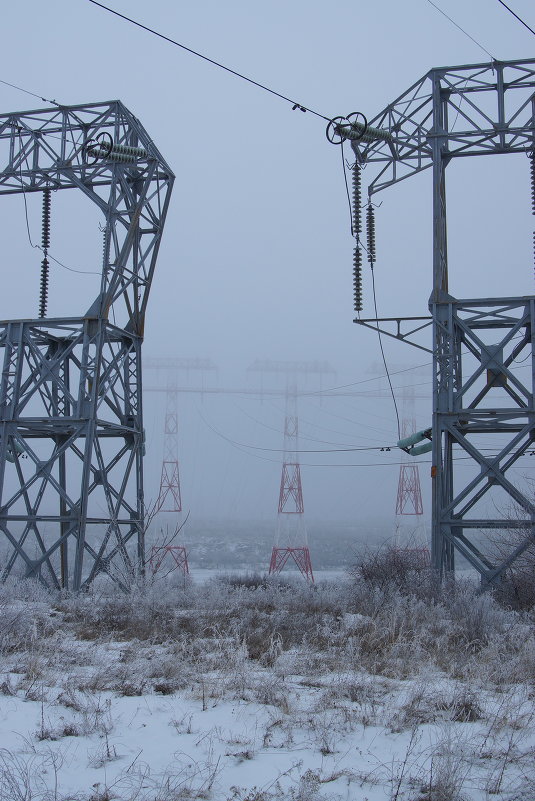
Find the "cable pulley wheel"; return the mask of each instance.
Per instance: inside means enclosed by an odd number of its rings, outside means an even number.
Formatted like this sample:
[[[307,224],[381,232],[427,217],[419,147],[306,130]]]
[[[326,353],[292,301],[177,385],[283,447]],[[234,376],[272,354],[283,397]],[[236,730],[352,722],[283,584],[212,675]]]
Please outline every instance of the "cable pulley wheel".
[[[329,142],[336,145],[341,144],[346,138],[340,132],[339,128],[349,121],[345,117],[339,116],[330,120],[326,128],[326,136]]]
[[[326,128],[326,136],[329,142],[336,145],[341,144],[349,137],[343,132],[342,128],[350,128],[352,133],[350,138],[354,141],[360,141],[365,135],[368,128],[368,121],[364,114],[360,112],[353,112],[346,117],[339,116],[330,120]],[[358,119],[361,118],[362,122]]]
[[[89,139],[84,146],[84,155],[86,163],[90,166],[92,166],[99,160],[109,157],[113,148],[113,140],[111,136],[108,132],[104,131],[99,134],[94,138]]]

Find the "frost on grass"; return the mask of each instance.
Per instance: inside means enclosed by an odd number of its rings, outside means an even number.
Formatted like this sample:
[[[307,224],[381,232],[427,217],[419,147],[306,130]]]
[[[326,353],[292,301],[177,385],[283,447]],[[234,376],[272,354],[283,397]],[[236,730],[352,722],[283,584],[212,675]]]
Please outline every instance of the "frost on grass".
[[[345,580],[310,586],[298,582],[229,576],[180,591],[164,584],[122,595],[109,591],[71,597],[49,594],[29,582],[0,587],[0,773],[0,800],[49,801],[172,801],[203,798],[218,801],[365,801],[501,801],[533,797],[535,646],[532,612],[514,612],[460,584],[439,591],[422,565],[413,565],[390,581],[386,564],[377,561]]]

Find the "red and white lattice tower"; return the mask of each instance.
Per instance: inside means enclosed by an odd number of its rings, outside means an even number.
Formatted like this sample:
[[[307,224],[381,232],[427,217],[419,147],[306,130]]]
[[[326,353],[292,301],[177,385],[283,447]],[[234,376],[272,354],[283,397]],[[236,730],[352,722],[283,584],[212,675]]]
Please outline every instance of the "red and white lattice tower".
[[[284,447],[278,508],[277,529],[269,567],[269,574],[280,573],[289,560],[295,564],[305,579],[314,582],[313,574],[304,515],[304,506],[298,450],[298,423],[296,390],[287,393],[284,433]]]
[[[174,545],[153,545],[151,550],[150,567],[153,574],[159,571],[163,563],[166,563],[165,567],[167,572],[171,572],[178,569],[185,575],[189,575],[189,569],[186,546]]]
[[[178,393],[186,390],[178,385],[178,374],[186,371],[186,375],[193,371],[200,372],[203,376],[206,371],[217,370],[215,365],[210,359],[173,357],[146,357],[143,368],[155,371],[157,379],[163,374],[166,378],[166,387],[159,386],[146,387],[146,391],[155,392],[165,392],[166,396],[163,455],[159,492],[154,509],[159,529],[161,542],[152,546],[150,565],[154,573],[160,570],[168,573],[178,569],[185,575],[189,573],[187,550],[185,545],[175,544],[177,537],[182,538],[182,532],[185,522],[182,518],[182,502],[178,450]]]
[[[166,405],[164,429],[164,450],[159,493],[156,506],[156,511],[180,513],[182,509],[178,453],[178,414],[177,391],[176,384],[169,380],[166,392]]]
[[[396,505],[396,515],[400,516],[413,515],[418,516],[423,514],[423,505],[418,464],[408,462],[412,458],[404,453],[403,458],[403,462],[400,467]],[[404,418],[402,422],[402,438],[406,438],[416,431],[416,425],[414,419],[408,419]]]
[[[323,374],[335,375],[335,370],[325,361],[283,361],[257,360],[247,369],[248,373],[262,373],[266,372],[283,374],[285,378],[286,400],[283,458],[278,508],[277,529],[269,567],[269,574],[278,573],[289,563],[294,563],[306,580],[314,582],[313,574],[304,515],[304,506],[299,457],[298,439],[297,390],[295,384],[289,389],[291,382],[295,382],[297,374],[303,375],[305,382],[309,376],[319,376],[320,382]]]
[[[156,505],[156,511],[158,515],[164,539],[164,544],[152,546],[150,564],[152,572],[156,573],[164,565],[166,572],[181,570],[185,576],[189,573],[187,551],[185,545],[166,543],[169,538],[174,539],[183,525],[181,520],[182,506],[178,452],[178,410],[176,376],[169,374],[166,392],[166,409],[165,413],[163,458],[158,499]],[[164,521],[167,527],[164,532]]]
[[[419,545],[421,540],[426,538],[423,523],[423,504],[418,464],[414,463],[414,458],[402,451],[402,462],[400,466],[396,504],[396,526],[395,531],[396,545],[405,548]],[[414,418],[414,386],[404,386],[402,392],[402,402],[403,414],[401,430],[401,438],[405,438],[416,432],[416,422]],[[408,526],[408,518],[412,518],[412,522]]]

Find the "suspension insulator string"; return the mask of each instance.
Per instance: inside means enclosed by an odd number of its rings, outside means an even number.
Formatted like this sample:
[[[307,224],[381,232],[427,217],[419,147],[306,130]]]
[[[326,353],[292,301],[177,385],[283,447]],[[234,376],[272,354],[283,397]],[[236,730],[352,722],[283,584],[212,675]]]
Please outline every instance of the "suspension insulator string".
[[[360,235],[362,230],[361,219],[361,207],[362,203],[361,194],[361,167],[357,160],[353,168],[352,180],[353,196],[353,231],[356,241],[353,259],[353,283],[354,305],[354,311],[358,313],[362,311],[363,306],[362,299],[362,257],[360,241]]]
[[[42,223],[42,246],[43,258],[41,264],[40,291],[39,306],[39,318],[46,318],[47,309],[49,280],[49,268],[48,251],[50,244],[50,227],[51,205],[51,191],[48,187],[43,190]]]
[[[355,237],[358,239],[362,230],[361,223],[361,208],[362,204],[361,193],[361,169],[360,164],[356,161],[353,168],[352,182],[353,190],[353,229]]]
[[[373,204],[372,204],[370,199],[367,206],[366,215],[367,231],[366,229],[367,239],[367,248],[368,252],[367,256],[368,260],[372,267],[375,265],[376,259],[375,228],[375,216]]]
[[[360,247],[357,245],[354,250],[353,267],[353,279],[354,301],[354,308],[355,312],[361,312],[363,307],[362,300],[362,259]]]
[[[108,243],[109,239],[108,234],[108,226],[106,226],[103,232],[103,239],[102,248],[103,252],[102,259],[103,274],[107,282],[108,258]]]

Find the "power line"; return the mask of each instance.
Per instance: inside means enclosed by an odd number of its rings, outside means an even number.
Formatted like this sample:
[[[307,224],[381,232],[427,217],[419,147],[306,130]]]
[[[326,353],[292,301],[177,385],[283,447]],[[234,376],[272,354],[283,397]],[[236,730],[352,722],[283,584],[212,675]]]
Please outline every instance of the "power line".
[[[518,21],[532,33],[535,35],[535,30],[532,28],[518,15],[502,0],[498,0],[498,2],[510,12]]]
[[[457,23],[449,16],[437,5],[431,0],[427,0],[433,7],[447,19],[457,28],[463,33],[474,43],[489,56],[493,61],[497,60],[486,48]]]
[[[0,78],[0,83],[32,96],[38,98],[44,102],[48,102],[59,107],[62,106],[56,100],[48,99],[38,94],[24,88],[1,79]]]
[[[329,122],[330,118],[306,106],[243,74],[173,39],[144,24],[113,9],[95,0],[89,0],[89,2],[118,17],[185,51],[251,84],[291,104],[292,104],[292,111],[297,109],[303,112],[308,112]]]
[[[252,445],[239,442],[227,436],[217,429],[208,421],[197,407],[197,412],[207,427],[219,437],[237,447],[266,452],[281,453],[285,452],[283,448],[270,448]],[[396,446],[392,445],[390,446],[370,446],[348,447],[332,449],[298,449],[291,452],[302,453],[333,453],[348,452],[371,451],[382,451],[394,450]]]
[[[22,162],[21,160],[19,172],[24,203],[26,227],[28,240],[31,247],[44,253],[42,246],[33,243],[30,230],[26,193],[22,177]],[[68,271],[79,274],[97,275],[101,275],[101,273],[94,271],[79,270],[68,266],[60,261],[49,253],[48,252],[47,256],[58,265]],[[19,131],[19,138],[21,149],[22,149],[21,135]],[[26,155],[25,160],[28,170],[28,160]],[[55,102],[53,101],[48,101],[44,98],[40,98],[48,102]]]
[[[376,297],[375,278],[374,274],[373,263],[371,264],[372,289],[374,306],[377,322],[377,332],[380,349],[387,378],[394,406],[397,424],[398,435],[398,439],[401,439],[401,429],[399,413],[396,399],[383,347],[381,333],[379,328],[377,304]]]
[[[235,441],[215,429],[203,416],[198,407],[196,407],[198,414],[206,425],[211,430],[218,436],[245,455],[261,460],[279,464],[278,460],[252,452],[248,449],[255,448],[255,446],[246,445]],[[380,466],[385,467],[400,466],[408,462],[398,462],[386,461],[377,463],[347,463],[343,464],[315,463],[301,462],[301,467],[342,468],[367,468]],[[453,457],[454,462],[467,461],[473,461],[471,456],[465,456],[455,457]],[[414,460],[415,465],[431,464],[431,460]],[[276,451],[279,449],[267,449],[263,448],[259,450]],[[382,450],[379,448],[369,448],[365,450]],[[510,469],[523,469],[520,467],[513,467]],[[314,451],[304,451],[310,453],[316,452]],[[320,452],[331,452],[329,451],[317,451]]]

